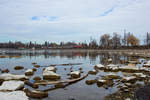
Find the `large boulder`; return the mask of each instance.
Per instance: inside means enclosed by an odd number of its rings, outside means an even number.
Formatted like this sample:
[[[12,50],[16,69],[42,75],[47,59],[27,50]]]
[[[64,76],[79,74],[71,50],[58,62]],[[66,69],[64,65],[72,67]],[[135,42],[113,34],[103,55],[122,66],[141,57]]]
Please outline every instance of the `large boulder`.
[[[21,91],[15,91],[11,92],[0,92],[0,100],[29,100],[29,97],[26,96],[25,92]]]
[[[72,78],[79,78],[81,73],[80,71],[73,71],[75,72],[71,72],[70,74]]]
[[[52,71],[46,70],[44,70],[43,73],[43,79],[44,79],[57,80],[61,78],[62,77],[58,74]]]
[[[0,91],[12,91],[22,89],[24,86],[24,82],[22,81],[16,81],[12,80],[14,81],[4,81],[0,87]]]
[[[0,80],[5,80],[3,81],[12,80],[25,80],[30,79],[24,75],[18,75],[12,74],[6,73],[8,74],[5,73],[0,75]]]

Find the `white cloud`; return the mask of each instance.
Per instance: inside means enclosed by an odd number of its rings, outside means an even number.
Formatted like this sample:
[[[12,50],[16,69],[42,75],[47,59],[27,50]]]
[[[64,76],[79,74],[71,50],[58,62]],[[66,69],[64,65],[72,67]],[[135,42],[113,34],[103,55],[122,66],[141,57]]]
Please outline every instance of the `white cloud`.
[[[8,39],[18,40],[20,39],[24,41],[31,40],[35,40],[39,41],[49,40],[58,42],[61,41],[70,41],[68,40],[81,41],[88,40],[92,36],[97,38],[103,33],[108,33],[117,32],[121,33],[125,29],[132,32],[137,34],[137,36],[144,33],[148,31],[150,32],[150,28],[147,26],[150,26],[150,20],[149,18],[150,14],[149,10],[150,6],[150,0],[15,0],[11,1],[5,0],[0,0],[0,10],[1,14],[0,19],[0,40],[2,41],[8,37]],[[40,20],[31,20],[35,15]],[[107,14],[104,16],[100,16],[105,13]]]

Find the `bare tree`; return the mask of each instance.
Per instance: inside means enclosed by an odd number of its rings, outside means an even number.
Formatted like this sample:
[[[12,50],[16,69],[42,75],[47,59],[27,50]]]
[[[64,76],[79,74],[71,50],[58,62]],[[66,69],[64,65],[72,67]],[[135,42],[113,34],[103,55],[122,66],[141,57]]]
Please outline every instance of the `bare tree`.
[[[105,34],[101,36],[100,39],[100,46],[104,48],[106,48],[110,46],[110,35],[109,34]]]

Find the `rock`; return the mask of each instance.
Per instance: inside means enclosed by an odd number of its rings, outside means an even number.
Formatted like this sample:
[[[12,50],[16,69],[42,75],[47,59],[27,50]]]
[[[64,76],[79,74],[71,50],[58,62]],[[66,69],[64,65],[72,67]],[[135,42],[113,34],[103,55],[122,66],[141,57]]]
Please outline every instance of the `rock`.
[[[84,82],[88,85],[91,85],[97,82],[95,81],[97,80],[86,80],[86,82]]]
[[[32,69],[34,72],[38,70],[35,68]]]
[[[106,77],[105,75],[105,79],[120,79],[120,75],[119,77],[118,75],[113,73],[109,73]]]
[[[111,64],[112,60],[111,57],[110,59],[109,57],[108,62],[110,62]]]
[[[33,88],[38,88],[39,86],[27,80],[26,82],[25,80],[25,84]]]
[[[43,70],[46,71],[51,71],[56,72],[56,68],[53,66],[49,66],[51,67],[47,67]]]
[[[17,70],[21,70],[25,68],[22,66],[15,66],[14,69]]]
[[[107,81],[105,80],[99,79],[98,81],[97,79],[97,84],[98,86],[102,86],[102,85],[106,84]]]
[[[25,92],[21,91],[15,91],[11,92],[0,92],[0,100],[28,100],[30,99],[26,96]]]
[[[41,66],[39,65],[35,65],[33,66],[39,68]]]
[[[133,64],[140,64],[140,62],[138,61],[128,61],[128,63]]]
[[[119,66],[118,65],[110,64],[108,66],[107,64],[108,70],[113,71],[119,71]]]
[[[21,89],[24,87],[24,82],[20,81],[4,81],[0,87],[0,91],[13,91]]]
[[[139,72],[140,70],[138,66],[122,66],[124,67],[119,67],[119,70],[125,72],[131,72],[129,73],[134,72]]]
[[[131,83],[136,81],[138,79],[134,76],[130,76],[126,77],[123,77],[122,82],[131,82]]]
[[[101,69],[105,69],[106,67],[105,66],[101,64],[99,64],[95,65],[96,68]]]
[[[33,98],[38,98],[39,99],[48,97],[48,92],[39,91],[35,90],[24,89],[25,92],[28,97]],[[21,98],[20,100],[22,100]]]
[[[96,75],[97,73],[97,71],[96,70],[92,70],[87,73],[89,74]]]
[[[79,68],[79,70],[82,70],[82,68]]]
[[[139,81],[140,81],[144,80],[148,77],[142,73],[135,73],[132,75],[136,76]]]
[[[9,69],[5,69],[0,71],[3,73],[7,73],[10,72]]]
[[[32,62],[33,66],[34,65],[38,64],[36,62]]]
[[[75,72],[71,72],[70,74],[72,78],[79,78],[80,76],[80,71],[73,71]]]
[[[41,77],[39,76],[35,76],[33,79],[33,80],[38,81],[42,80],[41,79]]]
[[[59,83],[55,84],[55,87],[58,88],[63,88],[64,86],[64,84],[62,83]]]
[[[61,76],[60,75],[55,73],[56,72],[45,70],[43,72],[43,79],[44,79],[57,80],[61,78]]]
[[[0,76],[0,80],[5,80],[3,81],[12,80],[27,80],[29,78],[24,75],[17,75],[6,73],[8,74],[4,73],[6,74],[1,74]]]
[[[33,75],[34,73],[33,69],[28,69],[25,71],[25,75],[30,76],[28,75]]]

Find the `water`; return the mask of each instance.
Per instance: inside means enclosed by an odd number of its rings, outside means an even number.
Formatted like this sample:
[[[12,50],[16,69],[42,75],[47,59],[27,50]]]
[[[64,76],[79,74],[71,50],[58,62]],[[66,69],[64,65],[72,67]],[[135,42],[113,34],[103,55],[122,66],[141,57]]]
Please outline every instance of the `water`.
[[[106,65],[108,64],[108,59],[112,57],[113,63],[113,64],[117,64],[121,65],[126,63],[126,61],[133,59],[140,59],[138,58],[128,57],[124,55],[116,55],[102,54],[102,53],[78,50],[79,51],[71,50],[38,50],[34,51],[30,50],[4,50],[0,50],[2,51],[1,55],[17,56],[21,56],[22,57],[0,58],[0,69],[5,69],[7,68],[11,71],[8,73],[20,74],[24,74],[25,71],[29,68],[34,68],[33,64],[31,63],[35,62],[42,67],[38,68],[36,69],[38,69],[30,79],[31,82],[34,82],[33,77],[35,76],[39,76],[42,78],[42,69],[52,64],[57,64],[56,69],[57,67],[57,73],[61,75],[61,80],[68,80],[69,76],[66,74],[70,73],[70,69],[72,66],[73,70],[73,71],[78,70],[80,69],[78,68],[82,68],[83,70],[82,76],[88,73],[88,71],[93,70],[95,65],[100,63]],[[107,96],[114,93],[118,90],[116,86],[110,87],[106,89],[103,87],[98,87],[97,84],[89,85],[88,85],[84,82],[87,80],[94,79],[101,76],[101,75],[105,75],[109,72],[99,71],[100,72],[96,75],[90,75],[86,78],[74,84],[70,85],[65,88],[58,89],[54,90],[48,92],[49,94],[48,98],[41,99],[44,100],[67,100],[73,98],[76,100],[102,100]],[[24,66],[24,70],[14,70],[14,67],[19,65],[20,66]],[[58,64],[67,64],[69,63],[82,63],[79,65],[71,65],[64,66]],[[41,86],[37,89],[42,90],[49,88],[51,87],[48,85],[46,86]],[[121,76],[123,74],[120,72],[116,72],[117,74]],[[27,88],[32,89],[32,88],[28,86],[24,86]],[[30,99],[33,100],[39,100],[37,99]]]

